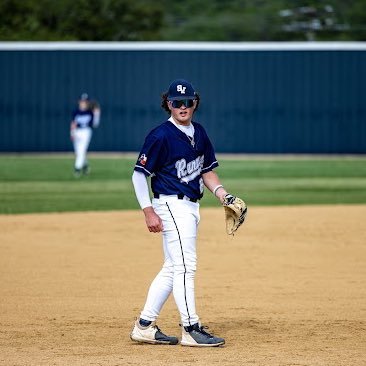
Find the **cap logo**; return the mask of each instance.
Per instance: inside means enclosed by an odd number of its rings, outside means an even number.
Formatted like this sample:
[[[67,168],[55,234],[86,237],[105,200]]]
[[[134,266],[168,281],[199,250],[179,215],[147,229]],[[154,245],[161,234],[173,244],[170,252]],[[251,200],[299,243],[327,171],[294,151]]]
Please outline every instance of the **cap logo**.
[[[184,87],[180,84],[178,85],[177,86],[177,91],[181,93],[181,94],[185,94],[186,87]]]

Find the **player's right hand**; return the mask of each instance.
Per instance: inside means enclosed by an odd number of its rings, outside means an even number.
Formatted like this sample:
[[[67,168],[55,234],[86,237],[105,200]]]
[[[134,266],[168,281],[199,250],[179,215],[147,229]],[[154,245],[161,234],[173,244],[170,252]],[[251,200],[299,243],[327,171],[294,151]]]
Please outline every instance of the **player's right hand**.
[[[71,141],[73,141],[75,137],[75,133],[76,125],[74,122],[72,122],[70,128],[70,137]]]
[[[145,219],[148,230],[155,233],[163,231],[163,226],[161,218],[155,213],[154,209],[150,206],[143,209],[143,211],[145,215]]]

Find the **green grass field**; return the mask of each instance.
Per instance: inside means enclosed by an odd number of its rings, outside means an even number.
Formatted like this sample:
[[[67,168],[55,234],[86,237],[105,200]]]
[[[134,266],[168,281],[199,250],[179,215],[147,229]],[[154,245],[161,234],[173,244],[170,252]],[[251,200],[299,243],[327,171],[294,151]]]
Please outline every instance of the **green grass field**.
[[[9,156],[0,156],[0,213],[5,214],[20,213],[134,209],[138,208],[131,181],[131,176],[135,160],[122,157],[118,158],[96,157],[90,159],[92,171],[90,176],[75,179],[72,174],[73,157],[43,156],[45,157]],[[273,205],[366,203],[366,158],[361,158],[287,159],[236,159],[232,160],[224,158],[220,160],[220,166],[217,170],[225,187],[231,192],[245,199],[250,206],[259,205]],[[208,191],[202,201],[202,206],[217,206],[217,202]]]

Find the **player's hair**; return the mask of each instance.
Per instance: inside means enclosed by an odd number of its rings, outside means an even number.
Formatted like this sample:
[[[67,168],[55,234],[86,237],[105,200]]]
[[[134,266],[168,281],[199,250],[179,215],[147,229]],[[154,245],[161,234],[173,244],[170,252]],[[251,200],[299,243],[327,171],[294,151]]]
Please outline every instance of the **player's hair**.
[[[171,112],[168,106],[168,100],[167,98],[168,94],[167,92],[162,94],[162,98],[161,107],[170,114]],[[197,101],[196,107],[194,111],[197,111],[199,106],[200,101],[200,97],[198,93],[195,93],[196,99],[196,103]]]
[[[94,99],[90,100],[89,99],[88,106],[89,110],[94,111],[92,110],[99,109],[100,109],[100,105],[98,101]]]

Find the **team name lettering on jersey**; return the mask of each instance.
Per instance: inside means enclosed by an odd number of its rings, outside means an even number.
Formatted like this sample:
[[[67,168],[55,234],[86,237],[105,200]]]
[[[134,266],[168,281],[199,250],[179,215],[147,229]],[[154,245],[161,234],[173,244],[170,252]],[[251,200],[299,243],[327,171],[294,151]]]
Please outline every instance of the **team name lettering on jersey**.
[[[203,167],[204,159],[204,155],[200,156],[199,156],[195,159],[187,163],[185,158],[183,158],[177,161],[175,165],[177,172],[177,176],[180,180],[182,182],[187,183],[193,180],[198,176],[201,174],[201,170]]]
[[[85,124],[89,123],[89,122],[91,118],[89,115],[80,115],[76,117],[76,122],[81,124]]]

